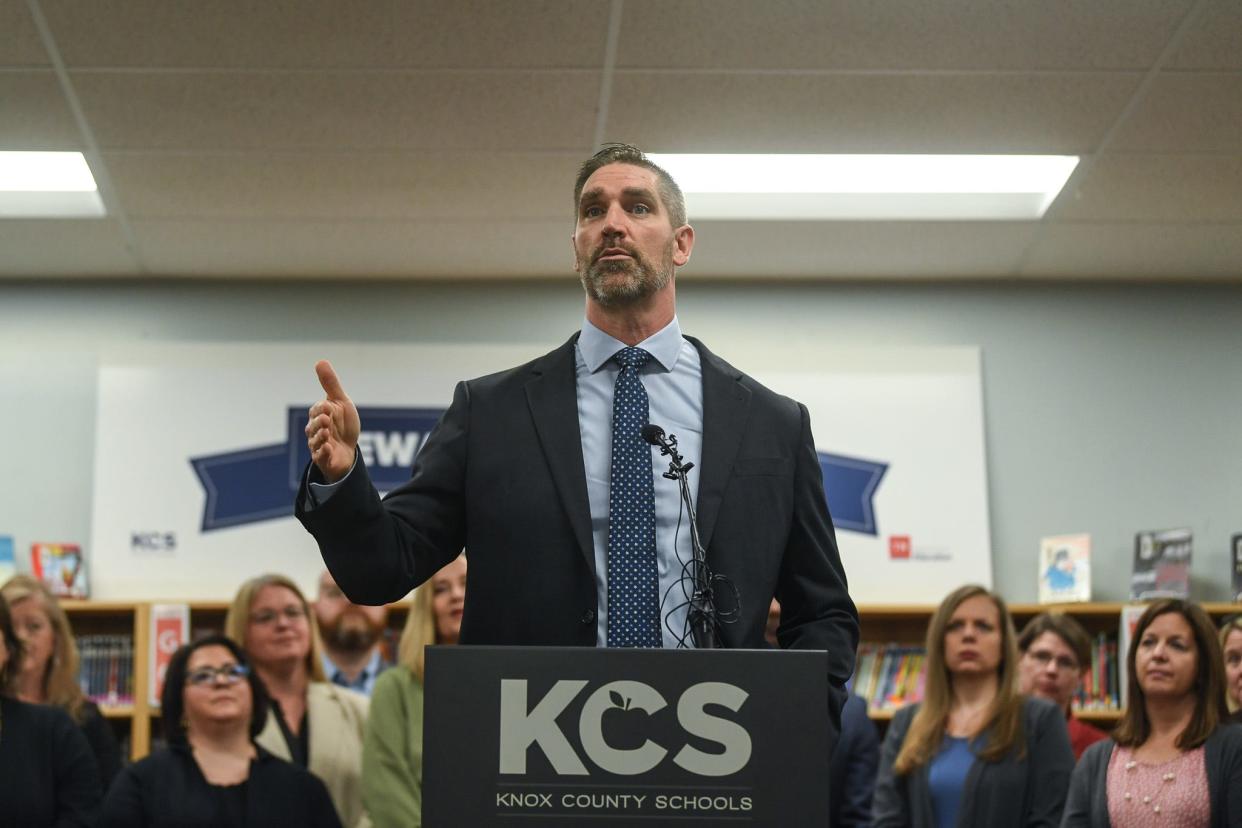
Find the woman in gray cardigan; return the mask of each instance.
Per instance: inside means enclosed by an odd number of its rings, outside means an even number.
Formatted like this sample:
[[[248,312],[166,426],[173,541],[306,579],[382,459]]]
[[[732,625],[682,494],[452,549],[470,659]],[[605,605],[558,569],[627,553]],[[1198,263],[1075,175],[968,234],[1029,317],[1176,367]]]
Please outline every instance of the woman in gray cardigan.
[[[1137,623],[1126,660],[1129,704],[1111,738],[1089,748],[1074,771],[1062,828],[1123,828],[1134,825],[1165,824],[1203,828],[1236,828],[1242,824],[1242,727],[1228,723],[1221,649],[1210,618],[1198,605],[1177,599],[1165,599],[1149,606]]]
[[[886,734],[873,801],[873,825],[882,828],[1055,828],[1060,820],[1074,759],[1063,715],[1050,701],[1023,698],[1016,691],[1017,653],[1012,621],[1002,598],[980,586],[964,586],[946,597],[933,617],[927,633],[927,673],[924,702],[899,711]]]

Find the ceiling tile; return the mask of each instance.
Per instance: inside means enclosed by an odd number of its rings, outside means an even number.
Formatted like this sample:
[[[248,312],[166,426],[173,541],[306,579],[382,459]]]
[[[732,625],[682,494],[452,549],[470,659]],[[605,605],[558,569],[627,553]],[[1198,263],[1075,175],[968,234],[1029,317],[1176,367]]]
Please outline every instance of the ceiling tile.
[[[1036,231],[1034,222],[704,222],[696,224],[696,242],[691,261],[684,271],[685,277],[824,277],[959,278],[1003,275],[1011,271]]]
[[[1032,277],[1195,279],[1225,279],[1242,281],[1242,224],[1168,225],[1140,223],[1110,224],[1050,224],[1031,251],[1022,275]]]
[[[1121,124],[1109,147],[1114,150],[1176,153],[1185,152],[1217,152],[1236,153],[1242,151],[1242,73],[1162,73],[1154,79],[1146,94],[1129,118]]]
[[[192,3],[163,0],[127,0],[123,3],[84,3],[79,0],[42,0],[50,26],[68,65],[93,67],[370,68],[393,67],[602,67],[608,14],[608,0],[524,0],[520,3],[498,3],[493,0],[373,0],[346,2],[339,0],[216,0]]]
[[[15,71],[0,73],[0,150],[83,150],[81,137],[55,75],[50,71]]]
[[[655,152],[912,152],[1082,153],[1092,151],[1138,85],[1138,75],[1039,74],[1035,75],[843,76],[631,73],[617,75],[605,138],[629,141]]]
[[[15,0],[0,0],[0,66],[9,67],[44,67],[49,65],[48,57],[26,3]]]
[[[480,149],[578,149],[590,146],[600,77],[593,73],[525,72],[503,73],[384,73],[368,72],[333,74],[272,73],[154,73],[74,72],[73,77],[88,118],[103,149]]]
[[[132,223],[150,272],[172,276],[307,277],[556,277],[574,280],[569,233],[565,222],[544,220],[523,223],[433,222],[388,221],[384,222],[310,221],[269,222],[247,221],[136,221]]]
[[[1190,222],[1242,222],[1242,155],[1192,155],[1108,154],[1098,159],[1074,194],[1063,196],[1056,206],[1058,220],[1112,220]]]
[[[281,153],[257,152],[202,155],[143,153],[105,155],[105,161],[121,203],[130,218],[379,219],[407,218],[562,219],[569,234],[573,219],[572,186],[582,154],[461,153],[447,152],[408,153],[366,152],[340,153]]]
[[[1165,68],[1211,70],[1242,70],[1242,5],[1236,0],[1208,0],[1203,11],[1195,19]]]
[[[1058,0],[1038,3],[988,0],[955,0],[949,4],[921,0],[764,0],[627,0],[618,53],[618,66],[648,68],[884,69],[1147,69],[1153,64],[1191,2],[1187,0]]]
[[[123,236],[114,220],[32,220],[8,219],[0,221],[0,277],[89,276],[114,276],[135,275],[139,272],[134,260],[127,250]]]

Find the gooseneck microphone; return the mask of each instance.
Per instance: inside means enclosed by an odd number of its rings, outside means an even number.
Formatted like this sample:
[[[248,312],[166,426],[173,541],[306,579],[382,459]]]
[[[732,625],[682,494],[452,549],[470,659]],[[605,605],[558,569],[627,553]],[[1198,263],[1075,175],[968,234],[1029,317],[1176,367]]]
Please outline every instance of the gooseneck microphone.
[[[686,474],[694,467],[694,463],[684,463],[681,455],[677,451],[676,435],[667,435],[660,426],[648,423],[641,428],[641,436],[647,443],[660,448],[661,455],[669,458],[669,469],[661,476],[678,482],[681,498],[688,514],[694,568],[693,575],[693,592],[689,600],[689,623],[696,646],[701,649],[714,649],[720,647],[717,625],[718,621],[713,591],[714,577],[707,567],[704,550],[701,544],[694,507]]]

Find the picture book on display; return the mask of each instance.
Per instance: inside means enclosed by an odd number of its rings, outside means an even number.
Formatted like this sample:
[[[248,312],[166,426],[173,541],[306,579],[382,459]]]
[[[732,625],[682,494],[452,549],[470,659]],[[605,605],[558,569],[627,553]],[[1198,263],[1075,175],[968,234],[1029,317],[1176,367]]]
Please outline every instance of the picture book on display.
[[[1139,620],[1147,608],[1145,605],[1128,605],[1122,607],[1118,636],[1117,654],[1120,666],[1126,664],[1129,649]],[[1128,703],[1127,682],[1121,681],[1118,688],[1119,692],[1119,705],[1123,710]],[[1125,667],[1119,667],[1124,675]]]
[[[1242,533],[1232,535],[1231,540],[1232,584],[1233,602],[1242,602]]]
[[[1077,534],[1045,537],[1040,540],[1038,601],[1042,604],[1070,602],[1085,602],[1091,600],[1090,554],[1091,540],[1089,534]]]
[[[66,543],[51,543],[35,542],[31,548],[31,569],[33,576],[43,582],[53,594],[59,597],[78,598],[88,598],[86,566],[83,552],[79,545]]]
[[[1135,553],[1130,595],[1131,600],[1148,600],[1167,597],[1189,599],[1190,589],[1190,568],[1192,548],[1192,531],[1187,528],[1173,529],[1140,532],[1136,536]]]
[[[0,535],[0,585],[16,574],[15,549],[12,536]]]

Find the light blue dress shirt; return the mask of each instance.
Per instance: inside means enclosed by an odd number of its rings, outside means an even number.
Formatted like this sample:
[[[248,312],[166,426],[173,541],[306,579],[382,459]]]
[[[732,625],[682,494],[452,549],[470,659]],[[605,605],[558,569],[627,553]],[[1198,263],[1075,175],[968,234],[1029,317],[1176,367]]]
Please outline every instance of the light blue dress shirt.
[[[576,379],[578,418],[586,476],[597,577],[597,647],[607,645],[607,569],[613,392],[620,367],[611,357],[626,346],[585,320],[576,347]],[[700,353],[681,333],[676,317],[668,325],[636,346],[653,355],[639,375],[649,398],[649,421],[675,437],[684,462],[696,464],[688,475],[691,500],[697,503],[698,469],[701,462],[703,430],[702,375]],[[683,510],[678,483],[662,476],[668,469],[668,459],[652,446],[656,523],[656,550],[663,642],[664,647],[694,646],[686,626],[688,611],[686,600],[693,586],[682,564],[693,561],[688,514]]]
[[[380,650],[376,647],[372,652],[372,656],[358,677],[354,682],[349,682],[344,675],[328,655],[326,651],[321,652],[321,660],[326,677],[333,684],[370,696],[373,690],[378,675],[389,666],[382,659]]]

